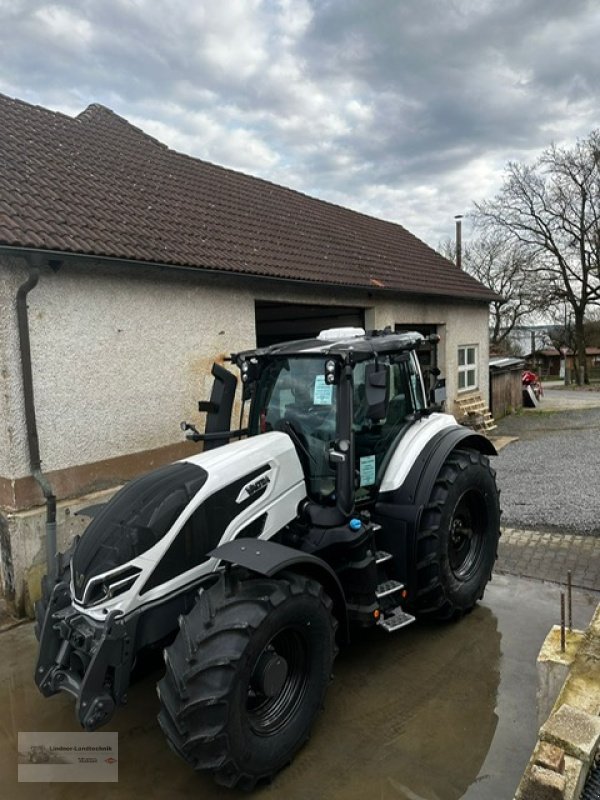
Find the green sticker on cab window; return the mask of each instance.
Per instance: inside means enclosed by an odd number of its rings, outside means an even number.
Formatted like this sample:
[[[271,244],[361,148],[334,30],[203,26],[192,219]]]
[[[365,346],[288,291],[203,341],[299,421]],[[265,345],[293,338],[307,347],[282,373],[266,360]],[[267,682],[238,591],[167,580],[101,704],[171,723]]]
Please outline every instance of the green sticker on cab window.
[[[369,486],[375,484],[376,468],[376,462],[375,455],[360,457],[360,486]]]

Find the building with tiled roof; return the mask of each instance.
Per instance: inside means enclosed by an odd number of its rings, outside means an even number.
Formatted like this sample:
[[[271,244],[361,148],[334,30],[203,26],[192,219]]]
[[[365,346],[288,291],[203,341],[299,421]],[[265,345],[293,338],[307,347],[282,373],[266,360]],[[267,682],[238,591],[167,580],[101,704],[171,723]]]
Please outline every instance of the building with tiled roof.
[[[60,501],[72,502],[83,493],[111,487],[141,471],[188,453],[189,444],[180,442],[179,420],[195,418],[196,401],[209,395],[211,362],[231,352],[278,340],[308,336],[323,328],[344,325],[409,328],[441,334],[438,349],[423,356],[436,361],[446,376],[450,405],[461,387],[487,393],[488,309],[491,292],[402,227],[173,151],[106,108],[94,104],[74,118],[0,95],[0,527],[5,509],[14,524],[20,513],[43,502],[41,490],[32,476],[31,406],[35,413],[35,438],[43,471]],[[2,558],[3,584],[19,594],[27,561],[36,550],[33,527],[28,539]],[[17,295],[26,311],[30,342],[32,393],[28,390],[17,308]]]
[[[91,105],[75,119],[0,96],[2,155],[0,166],[0,245],[166,265],[310,283],[489,301],[491,292],[400,226],[321,201],[292,190],[175,152],[100,105]]]

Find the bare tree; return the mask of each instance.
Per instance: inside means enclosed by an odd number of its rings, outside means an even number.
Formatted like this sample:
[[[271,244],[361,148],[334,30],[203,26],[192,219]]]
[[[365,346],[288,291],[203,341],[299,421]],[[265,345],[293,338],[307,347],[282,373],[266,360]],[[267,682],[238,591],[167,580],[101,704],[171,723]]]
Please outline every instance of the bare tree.
[[[530,248],[523,245],[503,231],[479,220],[477,235],[465,246],[462,256],[462,267],[470,274],[498,295],[498,299],[490,302],[490,343],[497,348],[509,351],[512,347],[511,337],[516,327],[522,323],[535,312],[545,310],[549,301],[546,294],[540,290],[535,270],[535,255]],[[454,261],[455,247],[450,239],[439,244],[439,251],[446,257]]]
[[[540,291],[551,302],[568,304],[572,314],[577,367],[577,381],[587,380],[585,353],[585,318],[589,308],[600,301],[600,131],[595,131],[571,148],[550,147],[531,165],[509,162],[503,187],[494,199],[476,205],[476,218],[485,225],[495,227],[531,253],[534,258],[528,270],[536,276]]]
[[[491,320],[490,343],[497,346],[506,346],[515,328],[533,313],[546,308],[548,299],[539,289],[539,284],[535,278],[534,268],[535,256],[530,249],[522,246],[519,242],[512,241],[502,232],[494,229],[483,232],[466,246],[463,255],[463,266],[467,272],[494,291],[500,298],[490,303]]]

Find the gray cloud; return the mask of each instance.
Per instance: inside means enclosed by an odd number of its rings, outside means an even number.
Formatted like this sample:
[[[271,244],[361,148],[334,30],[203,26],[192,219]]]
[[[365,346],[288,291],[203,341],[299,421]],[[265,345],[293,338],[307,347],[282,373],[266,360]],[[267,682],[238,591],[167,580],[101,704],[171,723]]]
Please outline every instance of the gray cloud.
[[[80,3],[0,0],[0,91],[75,115],[91,102],[102,102],[171,146],[201,158],[243,170],[339,203],[402,223],[433,244],[453,230],[452,216],[497,188],[507,159],[530,159],[552,141],[568,143],[597,127],[600,89],[600,7],[592,0],[504,0],[423,0],[399,3],[394,0],[209,0],[193,4],[179,0],[84,0]]]

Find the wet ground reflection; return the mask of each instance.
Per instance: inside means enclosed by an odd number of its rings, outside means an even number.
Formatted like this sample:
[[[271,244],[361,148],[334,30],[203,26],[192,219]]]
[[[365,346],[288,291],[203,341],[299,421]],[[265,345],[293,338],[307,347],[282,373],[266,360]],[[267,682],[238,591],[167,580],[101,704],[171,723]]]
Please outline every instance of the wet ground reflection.
[[[552,603],[556,589],[507,577],[495,578],[484,603],[462,622],[447,626],[416,625],[392,636],[376,631],[368,632],[339,658],[323,713],[307,746],[273,784],[253,794],[263,800],[323,800],[379,798],[385,800],[458,800],[463,797],[509,800],[528,756],[535,730],[535,656],[548,627],[555,619]],[[76,731],[73,702],[66,694],[44,700],[35,687],[31,676],[35,654],[33,627],[26,625],[0,634],[0,797],[37,799],[42,791],[45,800],[79,800],[83,788],[86,798],[181,798],[195,796],[205,799],[244,796],[216,786],[209,777],[196,775],[168,750],[156,722],[158,703],[155,692],[156,671],[131,689],[129,705],[119,712],[108,729],[119,731],[119,784],[17,784],[17,731]],[[576,615],[589,619],[596,598],[577,596]]]

